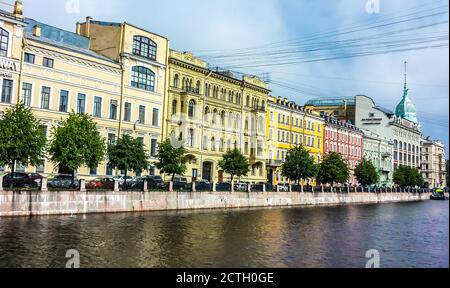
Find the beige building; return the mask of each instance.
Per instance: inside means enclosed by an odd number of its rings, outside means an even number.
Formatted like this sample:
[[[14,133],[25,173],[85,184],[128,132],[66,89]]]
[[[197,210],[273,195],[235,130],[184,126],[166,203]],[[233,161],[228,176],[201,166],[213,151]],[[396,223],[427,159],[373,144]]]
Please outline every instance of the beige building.
[[[445,148],[443,142],[431,140],[429,136],[428,138],[422,140],[421,151],[422,158],[421,169],[422,175],[427,186],[431,188],[443,188],[446,184],[446,167]]]
[[[120,133],[128,133],[141,138],[149,152],[149,158],[155,155],[157,144],[162,138],[162,120],[166,81],[167,55],[169,48],[169,41],[165,38],[126,23],[115,23],[95,21],[88,17],[85,23],[77,23],[76,34],[24,17],[22,12],[21,1],[16,1],[14,12],[0,11],[1,50],[0,48],[0,82],[2,94],[0,100],[0,112],[20,101],[31,107],[36,117],[42,121],[50,138],[51,128],[68,116],[71,111],[91,114],[97,123],[100,134],[110,142],[114,142]],[[106,160],[98,167],[83,167],[77,171],[80,177],[91,177],[116,174]],[[46,174],[67,173],[46,160],[42,167],[23,167],[17,162],[17,171],[38,172]],[[155,173],[154,168],[150,167],[149,173]]]
[[[173,145],[182,145],[187,148],[189,161],[186,176],[189,181],[193,179],[203,179],[213,182],[229,182],[229,176],[221,170],[218,164],[225,152],[235,148],[239,149],[249,158],[250,166],[250,174],[240,180],[251,182],[265,182],[266,178],[265,163],[265,111],[269,91],[268,84],[255,77],[245,76],[239,77],[229,72],[223,72],[209,69],[207,63],[194,57],[193,54],[170,51],[169,64],[168,98],[165,113],[164,133],[172,140]]]

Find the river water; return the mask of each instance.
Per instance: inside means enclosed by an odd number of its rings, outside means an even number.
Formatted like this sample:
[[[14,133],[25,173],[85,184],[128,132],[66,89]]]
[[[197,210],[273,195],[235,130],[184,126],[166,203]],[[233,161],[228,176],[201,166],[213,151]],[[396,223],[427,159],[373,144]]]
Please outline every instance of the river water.
[[[69,217],[0,218],[0,267],[66,267],[66,251],[73,248],[80,253],[80,268],[97,267],[183,267],[226,267],[241,268],[290,267],[294,268],[313,267],[347,267],[364,268],[367,262],[366,251],[373,249],[379,250],[381,267],[449,267],[449,201],[426,201],[425,202],[371,205],[273,209],[229,210],[190,212],[139,213],[77,216]]]

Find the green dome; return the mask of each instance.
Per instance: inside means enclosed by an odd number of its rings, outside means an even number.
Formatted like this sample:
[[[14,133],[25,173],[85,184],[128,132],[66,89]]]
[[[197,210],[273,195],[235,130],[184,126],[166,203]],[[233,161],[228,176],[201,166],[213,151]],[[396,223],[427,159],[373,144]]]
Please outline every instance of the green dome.
[[[395,113],[397,117],[400,117],[410,121],[416,124],[418,124],[417,114],[417,110],[414,104],[411,100],[408,95],[409,89],[405,89],[403,98],[402,100],[398,105],[396,109],[396,113]]]

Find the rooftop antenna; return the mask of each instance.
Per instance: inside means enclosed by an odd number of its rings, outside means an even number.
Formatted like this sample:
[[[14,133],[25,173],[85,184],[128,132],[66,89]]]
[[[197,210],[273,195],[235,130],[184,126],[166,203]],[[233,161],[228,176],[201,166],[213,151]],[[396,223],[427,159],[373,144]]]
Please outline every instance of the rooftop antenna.
[[[404,83],[404,97],[406,97],[408,93],[409,89],[407,87],[407,66],[408,62],[406,60],[404,63],[404,70],[405,68],[404,73],[405,80]]]

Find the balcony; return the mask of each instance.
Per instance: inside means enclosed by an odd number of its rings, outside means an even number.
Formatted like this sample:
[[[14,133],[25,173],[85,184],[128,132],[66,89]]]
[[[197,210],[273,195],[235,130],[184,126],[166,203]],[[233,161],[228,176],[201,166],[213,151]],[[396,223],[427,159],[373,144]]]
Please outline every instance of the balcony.
[[[266,108],[264,107],[255,107],[257,108],[252,108],[252,112],[255,113],[266,113]]]
[[[185,94],[193,94],[198,96],[199,94],[200,96],[200,90],[199,88],[189,87],[184,87],[180,90],[183,91],[180,93]]]
[[[282,166],[283,162],[280,160],[268,159],[266,160],[267,166],[272,167],[278,167]]]

